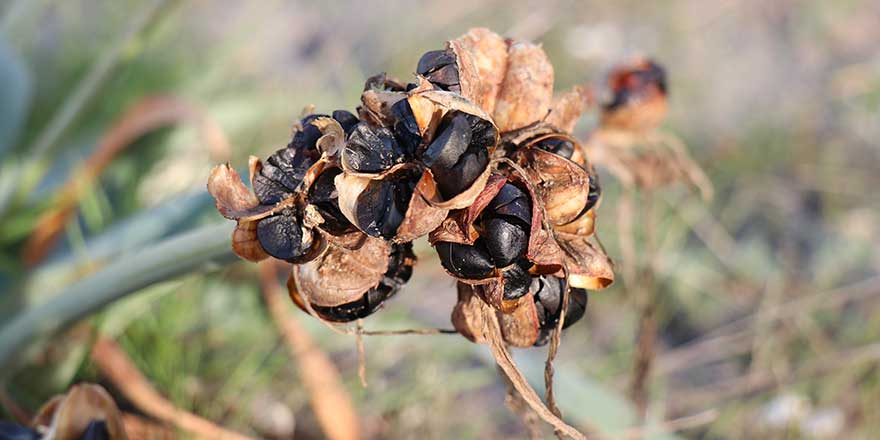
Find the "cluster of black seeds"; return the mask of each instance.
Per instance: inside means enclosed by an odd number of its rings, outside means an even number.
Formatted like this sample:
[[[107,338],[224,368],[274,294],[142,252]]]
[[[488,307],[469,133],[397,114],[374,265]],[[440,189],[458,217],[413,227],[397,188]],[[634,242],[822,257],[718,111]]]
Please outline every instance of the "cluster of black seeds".
[[[451,91],[457,93],[461,93],[459,71],[454,52],[450,49],[430,51],[424,54],[419,61],[416,72],[431,82],[434,86],[447,91]]]
[[[476,239],[472,245],[440,241],[434,244],[442,265],[448,271],[459,278],[476,280],[489,278],[499,269],[504,279],[504,299],[514,299],[524,296],[529,290],[531,279],[529,271],[532,265],[525,257],[528,249],[532,219],[532,204],[527,192],[509,182],[504,184],[497,194],[480,214],[476,224],[480,237]]]

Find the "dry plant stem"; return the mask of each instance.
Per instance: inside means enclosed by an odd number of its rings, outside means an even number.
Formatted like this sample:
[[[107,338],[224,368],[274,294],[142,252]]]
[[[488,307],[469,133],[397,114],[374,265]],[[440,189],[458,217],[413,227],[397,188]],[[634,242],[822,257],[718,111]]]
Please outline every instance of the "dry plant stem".
[[[509,410],[518,416],[525,427],[530,440],[539,440],[543,438],[540,429],[538,417],[534,411],[529,407],[522,397],[516,390],[507,375],[498,367],[499,374],[503,379],[507,386],[507,393],[505,397],[505,404]]]
[[[134,414],[128,413],[123,413],[122,418],[123,425],[127,435],[131,439],[168,440],[174,440],[179,437],[178,432],[174,429],[168,426],[156,423]]]
[[[636,437],[641,437],[653,434],[669,433],[706,425],[716,420],[719,414],[716,409],[710,409],[699,413],[670,420],[661,423],[650,427],[635,427],[629,428],[611,437],[612,438],[626,439]]]
[[[138,408],[150,416],[173,425],[197,437],[208,439],[246,440],[251,438],[225,429],[205,419],[180,409],[176,407],[157,392],[137,368],[118,344],[108,337],[99,335],[97,340],[91,351],[91,358],[98,368],[122,394]]]
[[[643,196],[646,213],[645,217],[645,247],[646,263],[640,268],[636,287],[635,298],[639,316],[638,320],[637,343],[633,358],[632,375],[630,386],[630,397],[635,405],[637,412],[637,419],[640,424],[645,424],[650,401],[649,394],[649,385],[652,365],[655,357],[657,332],[656,311],[659,299],[659,293],[656,287],[656,281],[653,264],[655,260],[656,246],[656,224],[659,220],[657,213],[657,204],[652,193],[648,192]]]
[[[548,409],[517,367],[502,337],[500,326],[495,310],[485,304],[481,310],[483,321],[487,324],[486,333],[489,347],[498,365],[508,377],[512,385],[525,401],[540,418],[570,438],[578,440],[586,440],[586,436],[559,418]]]
[[[263,298],[275,324],[287,344],[292,356],[297,363],[302,381],[309,394],[311,406],[327,438],[333,440],[346,440],[359,438],[360,434],[359,420],[349,395],[342,384],[340,375],[336,367],[327,356],[314,342],[308,332],[290,312],[286,299],[286,294],[279,283],[275,266],[272,261],[263,261],[259,266]]]
[[[361,385],[365,388],[368,386],[366,375],[366,357],[363,336],[363,320],[358,318],[356,325],[356,340],[358,364],[358,374]]]
[[[547,405],[552,413],[561,418],[562,414],[556,403],[553,388],[553,378],[554,372],[553,365],[561,340],[561,334],[565,321],[565,317],[568,310],[568,304],[570,293],[568,270],[564,268],[565,272],[563,294],[562,293],[561,304],[560,317],[554,330],[548,350],[548,355],[545,364],[544,376]],[[558,430],[553,431],[557,437],[563,439],[563,434]]]

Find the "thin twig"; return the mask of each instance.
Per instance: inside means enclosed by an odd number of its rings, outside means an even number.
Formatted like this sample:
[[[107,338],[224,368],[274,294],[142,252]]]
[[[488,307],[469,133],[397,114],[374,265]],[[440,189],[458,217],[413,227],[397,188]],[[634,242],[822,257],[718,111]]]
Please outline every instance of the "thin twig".
[[[362,387],[366,388],[368,384],[366,376],[366,357],[363,336],[363,320],[358,318],[356,325],[356,342],[357,348],[358,370],[358,376]]]

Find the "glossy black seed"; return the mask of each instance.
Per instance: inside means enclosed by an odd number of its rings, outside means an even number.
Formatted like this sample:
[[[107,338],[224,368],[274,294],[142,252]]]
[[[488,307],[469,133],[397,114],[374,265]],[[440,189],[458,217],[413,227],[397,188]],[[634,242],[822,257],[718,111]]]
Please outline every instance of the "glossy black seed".
[[[586,211],[593,208],[597,204],[599,199],[601,195],[601,189],[599,185],[599,180],[598,175],[594,174],[590,176],[588,198],[585,210]]]
[[[485,170],[488,164],[488,151],[484,149],[478,149],[471,151],[466,151],[455,166],[448,170],[438,170],[435,175],[439,191],[444,198],[448,200],[468,189]]]
[[[291,143],[298,149],[314,149],[316,142],[322,135],[321,131],[315,126],[310,123],[321,117],[329,117],[329,115],[321,114],[313,114],[307,116],[300,121],[302,125],[302,129],[296,132]]]
[[[588,304],[588,293],[585,289],[575,288],[571,288],[569,292],[569,301],[565,321],[562,328],[566,328],[576,323],[584,316],[586,308]]]
[[[337,110],[332,113],[332,117],[339,123],[345,132],[346,136],[350,134],[359,121],[357,117],[353,114],[345,110]]]
[[[424,76],[445,66],[456,64],[455,54],[452,51],[447,49],[448,50],[440,50],[430,51],[424,54],[419,60],[417,68],[417,73]]]
[[[521,224],[518,220],[514,220],[506,217],[495,218],[494,216],[483,220],[483,232],[482,236],[485,241],[487,249],[496,267],[505,267],[509,265],[519,258],[525,255],[528,247],[529,235],[528,225]]]
[[[566,158],[570,159],[574,152],[574,144],[570,141],[559,138],[551,138],[538,143],[537,146],[542,149]]]
[[[453,167],[468,148],[471,142],[471,127],[464,113],[457,112],[447,123],[440,127],[439,133],[422,154],[422,162],[431,168],[434,173],[441,173]]]
[[[11,422],[0,420],[0,439],[7,440],[40,440],[43,436],[29,427],[15,424]]]
[[[308,198],[309,202],[315,206],[325,222],[321,225],[322,229],[334,235],[339,235],[352,230],[353,226],[342,213],[338,204],[338,192],[335,185],[334,178],[342,172],[339,168],[332,168],[325,171],[319,176],[309,190]]]
[[[389,259],[388,268],[383,278],[382,283],[393,287],[399,287],[408,282],[411,277],[413,269],[413,263],[416,257],[412,249],[412,243],[396,244],[392,248]]]
[[[438,242],[435,247],[442,265],[448,271],[458,277],[465,279],[482,279],[487,277],[494,271],[494,266],[481,239],[478,239],[473,246],[464,244],[445,242]]]
[[[348,168],[358,172],[375,173],[386,170],[405,159],[403,151],[390,130],[386,128],[373,128],[364,123],[359,123],[355,128],[347,141],[343,154],[343,160]]]
[[[416,88],[417,88],[417,84],[413,83],[408,83],[405,88],[405,91],[409,92],[410,91]]]
[[[503,298],[506,300],[514,300],[523,296],[529,292],[531,283],[531,277],[528,271],[529,266],[528,261],[522,264],[518,262],[503,272],[504,283],[503,292]]]
[[[377,180],[372,180],[358,197],[355,212],[359,228],[368,235],[388,239],[394,238],[405,217],[415,187],[418,181],[418,176],[409,175],[401,178]]]
[[[532,208],[528,194],[513,184],[506,183],[499,192],[485,208],[484,213],[513,218],[520,220],[525,226],[531,226],[531,220]]]
[[[284,260],[290,260],[303,256],[308,249],[302,249],[302,244],[303,234],[300,222],[292,212],[286,210],[275,215],[259,220],[257,227],[257,237],[264,250],[270,255],[276,258]]]
[[[466,116],[471,126],[472,137],[471,146],[475,148],[489,148],[495,145],[497,131],[492,123],[475,115],[466,114]]]
[[[101,420],[96,420],[89,423],[81,436],[78,440],[110,440],[110,436],[105,421]]]
[[[427,75],[428,80],[433,84],[445,90],[452,90],[453,87],[459,87],[459,74],[457,65],[451,64],[442,67],[432,72]]]
[[[270,205],[277,203],[285,199],[291,195],[291,191],[286,188],[282,185],[268,178],[261,173],[257,173],[254,177],[253,188],[256,195],[261,204]]]
[[[408,100],[402,99],[394,104],[391,109],[392,114],[395,120],[393,128],[394,134],[398,142],[406,155],[410,157],[414,156],[420,145],[422,140],[419,129]]]

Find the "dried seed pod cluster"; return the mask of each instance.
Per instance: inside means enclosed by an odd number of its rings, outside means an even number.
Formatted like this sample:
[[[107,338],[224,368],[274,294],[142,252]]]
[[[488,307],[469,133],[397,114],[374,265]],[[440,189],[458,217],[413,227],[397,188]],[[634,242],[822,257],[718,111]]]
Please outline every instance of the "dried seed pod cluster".
[[[591,240],[600,195],[599,182],[580,144],[570,134],[588,104],[589,94],[582,86],[554,96],[553,67],[539,45],[506,39],[486,29],[474,29],[440,49],[424,54],[415,67],[415,82],[405,84],[380,74],[367,79],[356,113],[309,114],[300,120],[290,143],[264,161],[250,158],[251,193],[229,165],[217,166],[207,184],[221,214],[238,222],[233,235],[233,250],[251,262],[271,257],[294,264],[287,287],[295,304],[327,321],[346,322],[371,315],[409,280],[415,260],[411,241],[427,235],[443,268],[458,281],[459,299],[452,316],[457,331],[478,342],[483,331],[477,311],[492,310],[497,316],[505,342],[517,346],[545,345],[563,318],[565,328],[584,316],[588,290],[602,289],[613,281],[611,261]]]

